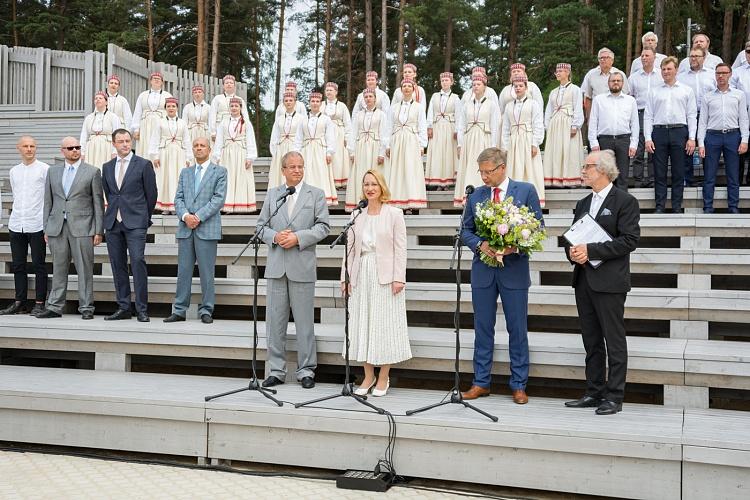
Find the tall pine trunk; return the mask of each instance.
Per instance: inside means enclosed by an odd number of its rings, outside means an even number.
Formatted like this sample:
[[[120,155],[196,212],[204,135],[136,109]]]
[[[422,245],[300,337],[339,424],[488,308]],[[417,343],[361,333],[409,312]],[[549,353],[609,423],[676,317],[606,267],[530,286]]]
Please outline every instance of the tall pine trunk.
[[[381,69],[380,73],[381,81],[381,90],[386,91],[387,85],[387,75],[386,77],[387,69],[387,0],[382,0],[381,7]]]
[[[147,20],[147,33],[148,55],[148,60],[154,60],[154,49],[153,26],[153,20],[152,11],[151,0],[146,0],[144,6],[145,4],[145,12]]]
[[[725,0],[724,5],[723,33],[722,40],[722,59],[729,62],[730,64],[734,61],[734,56],[732,52],[733,18],[735,4],[734,0]]]
[[[516,61],[517,51],[518,23],[518,9],[517,2],[512,2],[511,7],[510,31],[508,43],[508,56],[510,65]]]
[[[11,18],[13,25],[12,31],[13,43],[15,47],[20,45],[19,41],[18,30],[16,25],[17,19],[17,0],[11,0]]]
[[[197,0],[196,4],[197,10],[197,30],[196,63],[196,72],[201,74],[205,73],[205,58],[204,60],[205,53],[204,49],[206,26],[206,19],[205,4],[203,0]]]
[[[644,0],[637,0],[636,27],[636,50],[635,57],[639,57],[642,50],[643,22],[644,24]]]
[[[408,56],[411,62],[413,62],[415,56],[416,48],[416,31],[413,25],[411,23],[408,25],[407,48],[408,52]],[[410,5],[415,6],[418,0],[410,0]]]
[[[666,53],[665,48],[667,44],[664,21],[665,21],[665,0],[654,0],[654,31],[658,38],[657,52]]]
[[[281,87],[281,71],[283,52],[283,41],[285,17],[285,11],[287,0],[281,0],[279,14],[279,30],[277,50],[275,84],[275,101],[274,109],[279,106]]]
[[[451,65],[453,40],[453,18],[449,17],[446,28],[446,38],[444,56],[444,61],[443,70],[448,73],[451,69]]]
[[[365,11],[365,70],[370,72],[373,68],[373,30],[372,7],[372,0],[366,0],[364,9]]]
[[[253,122],[256,144],[260,141],[260,121],[262,108],[260,104],[261,86],[261,68],[262,64],[259,37],[261,33],[259,25],[259,15],[257,5],[253,8],[252,25],[252,36],[250,42],[250,48],[252,56],[254,69],[254,101],[253,105],[254,111]]]
[[[326,0],[325,27],[325,35],[324,58],[324,82],[330,81],[330,57],[331,35],[331,0]]]
[[[399,0],[399,20],[398,27],[397,50],[397,64],[396,87],[399,88],[402,77],[402,69],[404,62],[404,41],[405,21],[403,13],[403,9],[405,0]]]
[[[221,0],[215,0],[214,9],[214,16],[213,35],[212,46],[211,69],[211,75],[218,78],[219,50],[220,31],[221,9]]]
[[[315,13],[315,89],[318,90],[320,85],[319,80],[320,58],[320,27],[319,23],[320,17],[320,0],[316,0]]]
[[[346,102],[347,108],[352,109],[352,104],[354,91],[352,85],[353,54],[353,37],[352,35],[354,27],[354,23],[353,18],[355,10],[354,4],[354,0],[350,0],[349,7],[347,41],[347,79],[346,83],[347,87],[347,94]]]
[[[627,44],[625,61],[623,65],[628,73],[629,75],[631,62],[633,59],[633,29],[634,7],[634,0],[628,0],[627,21],[627,29],[626,44]]]

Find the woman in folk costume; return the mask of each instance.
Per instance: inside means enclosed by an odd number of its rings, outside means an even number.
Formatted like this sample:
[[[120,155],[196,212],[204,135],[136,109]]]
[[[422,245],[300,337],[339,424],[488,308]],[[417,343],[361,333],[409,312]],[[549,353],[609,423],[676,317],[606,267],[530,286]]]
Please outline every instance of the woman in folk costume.
[[[212,139],[216,141],[217,131],[219,126],[225,118],[230,115],[230,101],[234,98],[240,99],[241,103],[241,113],[245,122],[249,122],[249,116],[245,100],[236,95],[236,78],[232,75],[225,75],[222,80],[224,93],[218,94],[212,99],[209,112],[209,127]]]
[[[544,118],[546,133],[545,153],[543,160],[545,186],[566,187],[576,187],[581,185],[580,167],[584,162],[584,154],[582,138],[580,132],[584,119],[582,104],[582,96],[580,88],[570,81],[571,65],[566,63],[558,63],[555,74],[560,86],[551,92],[548,100]]]
[[[257,150],[253,126],[243,115],[244,101],[238,97],[230,99],[229,106],[229,115],[224,118],[218,128],[213,158],[215,163],[225,167],[228,173],[227,193],[223,213],[253,213],[256,209],[256,197],[254,177],[252,166],[257,156]]]
[[[462,116],[457,127],[457,136],[459,164],[454,193],[454,206],[463,207],[466,197],[465,192],[466,186],[471,185],[477,187],[483,185],[476,160],[481,152],[488,147],[494,147],[498,140],[500,115],[496,101],[487,95],[486,76],[479,74],[475,74],[472,81],[473,95],[462,107]]]
[[[403,99],[391,106],[389,121],[390,133],[386,155],[390,160],[387,183],[391,190],[392,196],[390,204],[403,209],[418,209],[427,207],[427,199],[422,156],[427,145],[427,127],[424,103],[416,101],[415,93],[416,85],[414,81],[406,79],[401,82],[401,88]]]
[[[345,209],[350,212],[356,207],[361,198],[360,181],[369,170],[377,170],[383,173],[383,168],[386,150],[388,129],[387,117],[385,113],[376,107],[376,91],[366,88],[363,92],[365,107],[357,116],[356,121],[352,123],[349,144],[354,146],[353,163],[353,168],[349,178],[351,182],[347,183]]]
[[[125,97],[119,94],[120,80],[117,75],[111,75],[108,77],[107,90],[107,98],[108,102],[107,106],[108,110],[118,116],[122,128],[130,129],[132,118],[131,109],[129,103]]]
[[[350,169],[350,155],[353,151],[353,145],[348,145],[347,142],[350,132],[351,126],[351,119],[349,111],[345,104],[339,101],[337,97],[338,85],[333,82],[327,82],[325,86],[325,93],[326,99],[323,111],[335,125],[336,135],[336,146],[332,164],[335,187],[339,188],[346,187]]]
[[[385,115],[386,117],[389,116],[390,100],[387,94],[378,87],[378,73],[374,71],[367,71],[365,80],[366,84],[365,89],[375,93],[376,108],[381,110]],[[365,109],[364,90],[357,97],[355,104],[352,110],[352,123],[356,122],[357,113]]]
[[[278,186],[285,183],[281,170],[281,161],[285,154],[294,148],[297,131],[305,116],[297,112],[296,107],[297,102],[296,97],[296,92],[288,90],[284,93],[283,100],[284,112],[281,116],[277,116],[273,127],[269,146],[272,158],[269,174],[268,189]]]
[[[441,91],[434,94],[430,100],[427,115],[427,130],[429,142],[425,175],[427,186],[445,190],[455,183],[455,177],[458,166],[457,141],[457,117],[462,116],[461,101],[451,90],[454,81],[452,72],[445,72],[440,74]]]
[[[507,147],[507,167],[508,177],[515,180],[528,182],[534,185],[539,196],[540,206],[545,207],[544,177],[542,161],[539,146],[544,141],[544,125],[542,108],[537,101],[527,95],[527,79],[522,75],[513,80],[514,92],[517,98],[508,104],[503,115],[503,142]]]
[[[309,115],[301,120],[295,139],[295,150],[299,151],[304,159],[305,171],[304,182],[321,189],[324,191],[327,205],[335,205],[339,203],[333,177],[332,163],[335,152],[336,142],[335,126],[328,116],[321,112],[322,96],[321,92],[311,92],[309,99],[310,111]]]
[[[477,75],[484,76],[485,80],[488,81],[488,76],[484,67],[477,66],[473,68],[471,73],[472,79],[472,85],[473,83],[473,77]],[[492,87],[485,85],[485,93],[484,95],[490,99],[494,100],[497,105],[498,102],[498,97],[496,91]],[[473,86],[469,87],[463,94],[461,98],[462,104],[465,105],[468,100],[472,97],[474,91]]]
[[[204,87],[200,85],[196,85],[192,87],[192,101],[183,107],[182,118],[187,124],[189,130],[191,142],[198,138],[204,137],[210,139],[210,129],[209,124],[210,106],[205,101],[205,94]]]
[[[131,129],[133,133],[133,137],[137,140],[136,154],[147,159],[150,143],[150,139],[154,129],[158,127],[161,119],[166,116],[165,105],[165,99],[173,96],[170,93],[162,89],[163,85],[163,78],[161,73],[155,72],[149,77],[150,89],[141,93],[136,102],[131,124]]]
[[[109,110],[107,105],[108,101],[106,92],[100,90],[94,97],[95,110],[84,119],[80,136],[81,152],[81,159],[86,162],[101,169],[103,164],[113,158],[116,153],[112,144],[112,133],[122,126],[119,117]]]
[[[426,110],[427,100],[427,95],[422,87],[417,84],[417,67],[411,63],[407,63],[403,65],[402,74],[402,80],[411,80],[414,84],[415,88],[413,97],[416,102],[421,103]],[[394,92],[393,97],[391,100],[391,106],[394,106],[403,100],[402,88],[397,88]]]
[[[150,142],[149,154],[153,164],[156,177],[158,193],[156,208],[166,213],[174,213],[174,202],[181,170],[192,162],[192,144],[187,123],[178,117],[178,100],[174,97],[166,98],[166,117],[161,120],[158,127],[154,128]]]
[[[520,63],[515,63],[510,66],[510,82],[500,93],[498,97],[498,102],[501,115],[501,130],[499,140],[503,141],[502,121],[502,117],[505,111],[507,105],[516,99],[516,95],[512,83],[514,79],[522,77],[527,79],[528,88],[526,95],[537,102],[542,110],[544,110],[544,104],[543,97],[539,88],[534,82],[529,82],[527,77],[525,64]],[[497,145],[502,149],[508,149],[501,143]]]
[[[295,112],[302,117],[307,117],[307,110],[304,104],[297,100],[297,86],[296,82],[292,81],[286,81],[285,87],[284,94],[291,93],[293,94],[295,100],[294,107]],[[286,112],[286,108],[283,102],[277,106],[275,113],[275,119],[280,119],[278,118],[283,117]]]

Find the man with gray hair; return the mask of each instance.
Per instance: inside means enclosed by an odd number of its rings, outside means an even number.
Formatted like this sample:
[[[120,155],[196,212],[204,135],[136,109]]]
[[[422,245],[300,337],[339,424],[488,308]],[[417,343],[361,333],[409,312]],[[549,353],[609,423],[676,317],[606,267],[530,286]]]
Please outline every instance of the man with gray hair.
[[[612,184],[619,174],[614,153],[609,150],[592,152],[586,159],[581,176],[584,184],[592,188],[592,192],[577,203],[575,210],[574,223],[589,214],[611,237],[610,241],[565,246],[567,257],[574,266],[572,285],[575,290],[576,301],[581,327],[582,338],[586,354],[586,378],[587,388],[584,396],[577,400],[566,402],[565,406],[580,408],[596,408],[597,415],[609,415],[621,411],[626,380],[627,364],[627,345],[624,318],[624,306],[627,293],[631,289],[629,256],[636,248],[640,235],[639,219],[640,213],[638,201],[631,195]]]
[[[598,55],[599,65],[586,73],[581,86],[581,90],[584,96],[584,109],[587,119],[589,115],[593,99],[598,95],[607,93],[609,89],[608,83],[610,74],[614,72],[622,74],[624,80],[622,92],[629,95],[629,87],[626,75],[620,70],[613,66],[614,60],[614,53],[609,49],[605,47],[599,50]]]
[[[698,48],[705,51],[704,67],[711,71],[713,71],[718,64],[723,62],[722,58],[709,52],[710,40],[708,36],[702,33],[698,33],[692,36],[692,41],[691,50]],[[679,73],[690,71],[690,58],[686,56],[680,63],[678,69]]]
[[[656,67],[659,67],[662,60],[668,56],[657,52],[658,37],[652,30],[642,36],[642,50],[649,49],[654,53],[654,63]],[[643,68],[643,62],[640,56],[632,61],[630,69],[630,75],[632,75]]]

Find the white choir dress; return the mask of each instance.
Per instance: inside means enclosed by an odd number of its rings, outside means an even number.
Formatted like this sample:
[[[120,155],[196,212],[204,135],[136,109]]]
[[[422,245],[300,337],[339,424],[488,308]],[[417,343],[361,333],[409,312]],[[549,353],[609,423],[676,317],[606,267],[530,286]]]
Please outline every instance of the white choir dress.
[[[158,127],[154,128],[150,141],[149,156],[151,160],[159,160],[161,166],[153,168],[156,176],[158,194],[156,208],[163,211],[173,211],[180,173],[186,166],[187,162],[192,161],[192,149],[188,127],[185,121],[177,117],[173,118],[166,117],[161,120]]]
[[[491,87],[485,86],[484,96],[495,101],[499,108],[498,100],[498,96],[495,90]],[[471,87],[465,91],[461,98],[462,104],[465,106],[468,101],[473,97],[473,90]]]
[[[272,158],[269,174],[268,185],[267,190],[285,183],[281,170],[281,160],[286,153],[294,149],[296,134],[300,124],[305,116],[295,111],[291,113],[284,113],[281,117],[277,117],[275,121],[270,140],[269,147]]]
[[[498,97],[498,106],[501,114],[500,119],[499,141],[498,146],[502,149],[508,149],[502,142],[504,136],[502,128],[503,126],[503,114],[508,104],[516,99],[516,94],[511,83],[502,89]],[[542,94],[538,86],[533,81],[527,81],[527,87],[526,96],[531,98],[539,104],[540,109],[544,110],[544,102]]]
[[[354,165],[347,185],[345,207],[347,211],[353,210],[361,199],[363,177],[368,170],[375,169],[379,170],[385,175],[383,165],[378,165],[378,157],[385,157],[388,129],[387,118],[384,112],[375,107],[372,111],[364,110],[358,114],[356,122],[352,123],[351,133],[349,144],[354,144]]]
[[[427,146],[427,128],[424,104],[413,99],[409,102],[400,101],[390,108],[388,149],[390,147],[390,160],[387,172],[387,184],[391,192],[390,204],[403,209],[418,209],[427,207],[427,198],[422,153],[423,148]]]
[[[345,104],[337,100],[332,102],[326,100],[323,105],[323,111],[331,120],[335,126],[336,136],[336,143],[335,152],[332,163],[333,173],[335,186],[338,188],[346,187],[350,172],[350,155],[353,150],[353,145],[347,145],[351,127],[351,119],[349,111]]]
[[[308,113],[306,108],[304,104],[300,101],[296,101],[295,106],[295,112],[302,117],[307,117]],[[283,102],[277,106],[275,113],[275,119],[285,116],[286,112]]]
[[[141,93],[137,100],[131,123],[131,129],[132,133],[139,132],[140,139],[136,143],[136,155],[147,158],[150,145],[150,141],[154,129],[158,127],[161,119],[166,117],[165,102],[166,98],[173,96],[165,90],[158,91],[148,90]]]
[[[129,103],[126,98],[118,93],[112,95],[107,92],[107,96],[108,102],[107,109],[117,115],[120,120],[121,127],[130,130],[132,118],[132,112]]]
[[[428,97],[425,91],[421,86],[417,85],[414,91],[413,95],[413,99],[417,102],[421,103],[426,109],[427,105],[427,101]],[[397,87],[394,91],[393,95],[390,102],[390,106],[395,106],[403,100],[403,96],[401,88]]]
[[[228,95],[225,93],[215,95],[211,102],[209,113],[209,128],[211,135],[217,134],[218,128],[222,121],[226,118],[230,116],[229,104],[230,100],[235,97],[241,99],[241,114],[246,122],[250,122],[249,116],[246,103],[244,99],[237,95]]]
[[[295,139],[295,149],[303,155],[305,169],[304,182],[323,190],[326,198],[326,202],[329,206],[338,204],[338,198],[334,182],[332,166],[326,163],[326,155],[334,157],[336,142],[335,126],[327,116],[321,112],[315,114],[311,112],[309,116],[301,120]]]
[[[465,200],[465,188],[469,185],[476,187],[484,185],[478,170],[477,158],[481,152],[490,147],[495,147],[498,141],[500,114],[496,102],[485,94],[479,100],[474,95],[464,104],[462,116],[457,128],[458,134],[458,144],[461,150],[456,177],[454,195],[454,207],[463,207]]]
[[[190,134],[191,148],[194,140],[202,137],[208,139],[210,144],[210,128],[209,124],[210,110],[210,105],[205,102],[198,103],[192,102],[184,106],[182,114],[182,118],[187,124]]]
[[[458,169],[458,164],[456,130],[456,118],[461,115],[461,102],[457,95],[449,91],[445,92],[441,91],[434,94],[431,98],[427,114],[427,123],[433,134],[428,146],[425,178],[427,186],[446,187],[455,184],[455,176]]]
[[[511,179],[532,183],[536,189],[541,206],[545,207],[544,174],[541,151],[538,146],[544,141],[544,131],[543,112],[538,102],[532,98],[526,96],[522,99],[517,99],[508,104],[503,115],[503,143],[507,145],[507,174]],[[532,146],[537,146],[538,153],[532,159]]]
[[[390,99],[386,93],[378,87],[375,90],[375,94],[376,98],[375,107],[380,110],[388,117],[391,103]],[[351,113],[352,122],[354,122],[358,113],[366,109],[366,105],[364,101],[364,97],[362,92],[360,92],[357,97],[356,101]]]
[[[245,168],[246,160],[254,161],[257,157],[257,149],[254,131],[252,124],[242,116],[238,117],[226,116],[217,129],[216,141],[213,156],[215,163],[225,167],[228,173],[227,194],[223,209],[224,213],[251,213],[256,211],[256,194],[253,167]]]
[[[80,137],[81,151],[85,161],[87,163],[101,169],[103,164],[111,159],[115,153],[112,143],[112,133],[122,125],[118,116],[109,110],[102,112],[95,111],[86,117],[83,124]]]
[[[546,132],[546,138],[543,162],[545,186],[566,187],[575,187],[581,185],[580,169],[584,162],[584,153],[581,128],[584,120],[582,105],[582,95],[579,87],[569,82],[568,84],[559,86],[550,93],[544,116]],[[574,126],[577,131],[575,137],[570,138],[570,131]]]

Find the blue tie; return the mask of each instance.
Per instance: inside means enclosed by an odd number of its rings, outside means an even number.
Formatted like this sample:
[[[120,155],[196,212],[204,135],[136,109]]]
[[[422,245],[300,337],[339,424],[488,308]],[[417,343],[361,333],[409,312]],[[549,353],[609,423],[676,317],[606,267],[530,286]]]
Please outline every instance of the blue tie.
[[[73,166],[69,166],[66,170],[63,183],[63,187],[66,197],[68,196],[74,177],[75,173]]]
[[[202,178],[202,165],[198,164],[196,168],[195,179],[195,193],[197,193],[200,187],[200,185]]]

